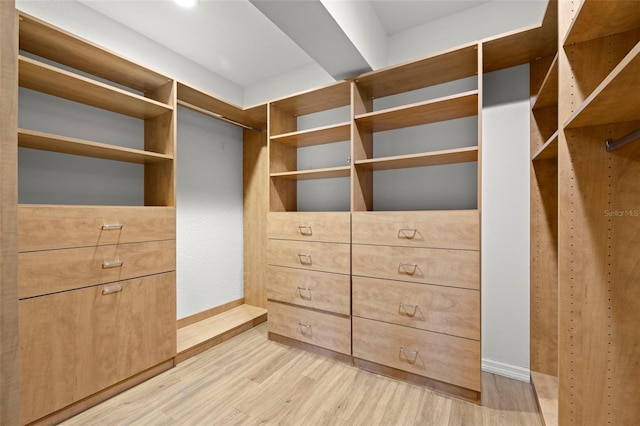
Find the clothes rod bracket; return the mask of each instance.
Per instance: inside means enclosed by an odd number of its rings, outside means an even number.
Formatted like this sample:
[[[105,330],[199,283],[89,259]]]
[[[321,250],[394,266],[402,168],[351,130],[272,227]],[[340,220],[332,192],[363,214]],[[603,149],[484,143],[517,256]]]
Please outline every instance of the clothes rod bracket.
[[[611,152],[623,146],[640,139],[640,128],[639,130],[634,131],[619,139],[615,140],[607,140],[605,143],[606,151]]]

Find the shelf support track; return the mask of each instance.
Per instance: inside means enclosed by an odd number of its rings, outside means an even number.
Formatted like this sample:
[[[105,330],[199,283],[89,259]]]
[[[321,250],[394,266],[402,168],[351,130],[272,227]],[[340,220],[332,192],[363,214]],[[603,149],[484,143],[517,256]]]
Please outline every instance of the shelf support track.
[[[640,139],[640,128],[615,141],[609,140],[605,142],[606,151],[611,152],[623,146]]]

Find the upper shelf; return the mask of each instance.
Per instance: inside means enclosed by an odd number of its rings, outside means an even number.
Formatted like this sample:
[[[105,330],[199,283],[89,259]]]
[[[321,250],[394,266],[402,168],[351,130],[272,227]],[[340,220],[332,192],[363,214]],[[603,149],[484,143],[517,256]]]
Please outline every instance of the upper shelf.
[[[171,81],[169,78],[69,33],[19,11],[19,48],[36,55],[68,66],[131,88],[139,91],[146,92],[162,86]]]
[[[563,45],[568,45],[582,42],[632,30],[640,27],[640,6],[637,0],[623,1],[583,0],[569,29]]]
[[[532,109],[541,109],[546,107],[555,106],[558,104],[558,55],[556,54],[546,76],[545,77],[538,93]]]
[[[558,157],[558,130],[532,155],[532,161],[542,160],[549,159],[553,159]]]
[[[319,89],[315,89],[300,93],[277,100],[271,102],[272,105],[295,116],[299,116],[328,110],[349,105],[351,100],[350,89],[350,83],[346,81],[340,81]]]
[[[427,58],[389,67],[363,74],[355,79],[359,89],[364,91],[369,98],[379,98],[402,93],[427,87],[476,75],[478,71],[478,45],[474,43],[457,49],[437,54]]]
[[[407,168],[472,162],[478,161],[478,146],[470,147],[415,154],[369,159],[356,161],[356,166],[367,169],[374,170],[386,170]]]
[[[305,170],[271,173],[269,177],[275,178],[279,178],[291,180],[305,180],[318,179],[333,178],[350,177],[351,169],[350,165],[337,167]]]
[[[26,57],[19,56],[19,85],[23,87],[110,111],[142,119],[151,118],[173,110],[172,106],[81,76],[72,73]]]
[[[111,160],[142,164],[146,164],[155,163],[172,159],[173,157],[169,155],[106,144],[66,137],[24,129],[18,129],[18,146],[28,148],[83,156]]]
[[[443,121],[475,115],[478,111],[478,91],[474,90],[460,94],[393,108],[357,115],[355,120],[360,130],[377,132]]]
[[[348,122],[307,130],[294,132],[271,136],[271,141],[298,147],[304,147],[330,143],[349,140],[350,138],[350,123]]]
[[[640,120],[640,41],[634,47],[569,118],[565,124],[567,128],[583,127],[611,123]]]

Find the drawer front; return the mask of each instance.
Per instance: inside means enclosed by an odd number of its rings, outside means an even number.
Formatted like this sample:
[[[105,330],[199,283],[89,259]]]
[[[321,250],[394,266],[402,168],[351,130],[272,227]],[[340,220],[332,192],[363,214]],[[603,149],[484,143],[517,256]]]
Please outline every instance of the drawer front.
[[[325,243],[315,242],[305,242],[282,240],[268,240],[268,246],[267,261],[269,265],[283,266],[318,271],[346,274],[350,274],[351,255],[350,244]]]
[[[480,250],[480,237],[479,214],[477,210],[456,210],[453,211],[397,212],[359,212],[353,213],[353,244],[393,245],[397,246],[443,248],[470,250]]]
[[[353,317],[353,356],[362,359],[427,377],[480,392],[481,388],[481,367],[480,342],[382,322]]]
[[[19,263],[19,298],[25,298],[99,284],[175,270],[176,266],[175,240],[160,241],[81,248],[21,253],[18,255]]]
[[[308,241],[330,242],[343,243],[350,243],[351,221],[350,212],[272,212],[268,216],[268,238]]]
[[[354,277],[352,285],[353,299],[353,315],[366,318],[477,340],[480,340],[480,291],[465,289],[369,278]]]
[[[480,277],[480,257],[478,251],[435,249],[362,245],[353,245],[353,258],[352,262],[353,275],[361,276],[450,286],[473,289],[479,289]]]
[[[19,301],[21,421],[25,424],[42,417],[174,357],[176,348],[175,272],[148,277],[49,295]]]
[[[267,295],[269,299],[312,308],[346,315],[350,315],[350,296],[351,292],[349,275],[346,275],[302,270],[273,266],[269,266],[267,273]]]
[[[82,247],[123,243],[176,239],[176,216],[174,207],[143,207],[63,206],[42,206],[20,205],[18,209],[18,243],[20,252],[53,249]]]
[[[303,308],[268,301],[268,324],[269,332],[277,334],[337,352],[349,355],[351,354],[351,322],[349,318],[310,310]]]

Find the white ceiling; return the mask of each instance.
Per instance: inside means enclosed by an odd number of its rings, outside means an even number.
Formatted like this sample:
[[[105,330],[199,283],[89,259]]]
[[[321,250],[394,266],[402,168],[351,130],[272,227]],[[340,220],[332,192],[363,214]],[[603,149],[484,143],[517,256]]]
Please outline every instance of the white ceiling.
[[[303,42],[298,41],[309,53],[297,44],[291,32],[286,33],[248,0],[200,0],[196,7],[189,9],[179,6],[172,0],[78,0],[83,4],[147,37],[240,86],[245,87],[272,77],[318,62],[318,58]],[[340,0],[370,2],[388,36],[490,2],[486,0],[463,1],[455,0]],[[298,25],[304,27],[308,21],[309,28],[324,24],[313,19],[328,19],[310,11],[306,16],[301,16]],[[265,2],[280,3],[280,7],[291,7],[293,1],[319,2],[317,0],[253,0],[253,2]]]

